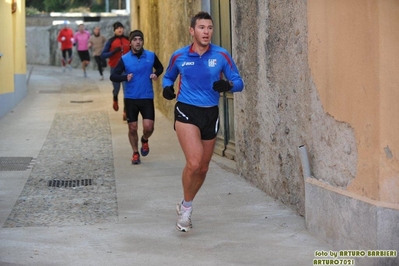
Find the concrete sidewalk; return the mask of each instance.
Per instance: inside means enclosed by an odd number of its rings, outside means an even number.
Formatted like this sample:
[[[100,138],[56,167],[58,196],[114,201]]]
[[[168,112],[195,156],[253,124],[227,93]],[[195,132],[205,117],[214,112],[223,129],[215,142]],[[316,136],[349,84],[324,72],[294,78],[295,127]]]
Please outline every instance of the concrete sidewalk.
[[[100,81],[98,71],[88,70],[88,78],[83,78],[82,71],[77,69],[64,73],[57,67],[35,66],[30,78],[28,96],[11,112],[0,119],[0,158],[11,160],[33,158],[26,170],[6,170],[7,163],[2,162],[0,169],[0,265],[185,265],[312,265],[316,250],[332,250],[329,245],[317,239],[306,230],[304,219],[281,203],[277,202],[236,174],[234,170],[235,164],[214,154],[207,180],[194,201],[193,228],[189,233],[178,232],[175,228],[176,219],[175,204],[182,198],[181,175],[184,159],[171,122],[160,113],[156,112],[155,131],[150,140],[151,153],[146,157],[141,157],[142,163],[138,165],[131,165],[130,161],[132,153],[127,136],[127,125],[122,120],[122,111],[116,112],[112,109],[112,86],[109,80]],[[67,187],[50,186],[49,180],[91,180],[91,185]],[[110,76],[108,68],[103,76]]]

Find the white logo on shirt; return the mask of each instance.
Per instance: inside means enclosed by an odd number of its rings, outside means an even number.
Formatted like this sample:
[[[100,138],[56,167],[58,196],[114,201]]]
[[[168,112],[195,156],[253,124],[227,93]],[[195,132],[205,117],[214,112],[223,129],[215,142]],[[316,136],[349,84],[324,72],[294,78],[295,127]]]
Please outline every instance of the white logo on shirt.
[[[189,65],[194,65],[194,62],[183,62],[182,66]]]
[[[215,67],[217,64],[217,59],[209,59],[208,62],[208,66],[211,67]]]

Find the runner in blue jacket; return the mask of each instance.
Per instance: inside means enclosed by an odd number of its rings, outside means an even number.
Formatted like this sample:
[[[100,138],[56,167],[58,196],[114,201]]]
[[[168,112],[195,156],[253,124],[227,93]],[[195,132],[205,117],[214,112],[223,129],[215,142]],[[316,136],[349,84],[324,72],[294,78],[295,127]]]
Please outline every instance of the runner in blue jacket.
[[[152,82],[156,80],[163,73],[163,66],[154,52],[143,49],[144,39],[144,34],[139,30],[134,30],[129,35],[129,39],[131,46],[131,51],[122,56],[110,77],[111,81],[116,82],[125,82],[124,101],[129,131],[129,141],[133,149],[132,164],[140,164],[140,155],[138,151],[138,114],[141,113],[143,120],[143,134],[141,138],[142,147],[140,151],[142,156],[148,155],[149,151],[148,141],[154,130],[154,125],[155,115],[153,86]]]
[[[235,63],[228,52],[221,47],[211,44],[213,29],[213,20],[207,12],[200,12],[191,19],[190,33],[193,38],[193,43],[176,51],[172,55],[167,69],[163,78],[163,97],[172,101],[176,96],[174,89],[174,84],[178,76],[180,76],[177,95],[177,101],[175,105],[175,130],[186,159],[186,164],[182,172],[183,200],[177,204],[176,209],[178,216],[176,227],[179,231],[186,232],[191,229],[192,202],[205,180],[214,148],[219,127],[219,112],[218,105],[221,91],[239,92],[243,90],[244,84]]]

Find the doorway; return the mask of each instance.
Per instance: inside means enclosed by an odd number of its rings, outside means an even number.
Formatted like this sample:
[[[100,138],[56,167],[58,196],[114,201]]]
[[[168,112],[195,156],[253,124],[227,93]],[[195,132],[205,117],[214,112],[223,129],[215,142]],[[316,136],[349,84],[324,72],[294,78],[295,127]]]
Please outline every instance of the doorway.
[[[220,129],[218,133],[214,153],[228,158],[235,161],[235,143],[234,120],[234,100],[233,93],[227,92],[220,94],[219,104],[220,116]],[[219,45],[226,49],[232,55],[231,34],[231,11],[230,0],[215,0],[211,2],[211,14],[214,21],[214,30],[212,39],[212,43]]]

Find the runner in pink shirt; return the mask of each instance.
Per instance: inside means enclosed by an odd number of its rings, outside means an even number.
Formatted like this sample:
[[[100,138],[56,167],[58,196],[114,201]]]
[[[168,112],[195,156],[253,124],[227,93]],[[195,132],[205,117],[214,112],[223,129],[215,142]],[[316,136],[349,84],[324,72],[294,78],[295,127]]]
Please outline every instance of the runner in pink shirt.
[[[87,77],[86,70],[86,68],[90,61],[90,58],[88,45],[90,37],[90,33],[86,30],[85,29],[84,24],[80,24],[79,26],[79,30],[75,33],[74,38],[75,44],[77,47],[78,54],[81,61],[82,68],[84,75],[84,77]]]

